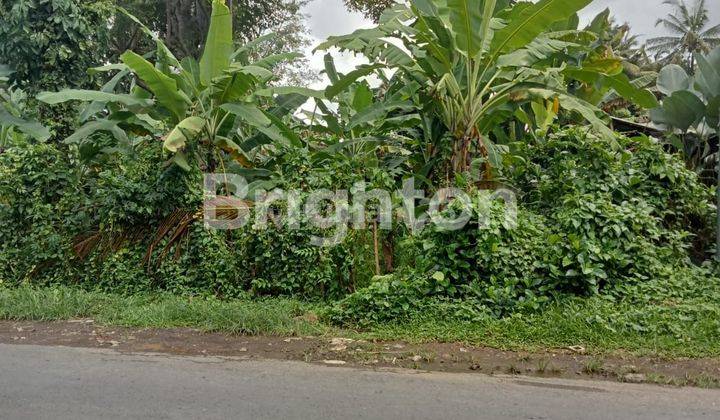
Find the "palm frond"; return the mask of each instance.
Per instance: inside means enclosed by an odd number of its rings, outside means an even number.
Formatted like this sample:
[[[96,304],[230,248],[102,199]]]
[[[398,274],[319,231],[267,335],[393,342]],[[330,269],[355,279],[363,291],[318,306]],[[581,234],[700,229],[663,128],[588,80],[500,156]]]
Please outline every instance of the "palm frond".
[[[670,43],[670,42],[681,43],[683,39],[684,38],[678,37],[671,37],[667,36],[665,37],[660,37],[652,38],[647,41],[647,46],[651,46],[650,47],[661,44]]]
[[[715,36],[720,35],[720,24],[705,30],[701,35],[702,38],[714,37]]]
[[[661,25],[666,29],[674,33],[682,35],[687,34],[688,30],[672,21],[667,19],[661,18],[656,23],[656,27]]]
[[[697,26],[697,30],[703,28],[707,23],[709,19],[708,12],[705,4],[705,0],[696,0],[693,16],[693,20]]]
[[[690,29],[687,22],[684,22],[677,18],[677,16],[673,15],[668,15],[667,18],[669,20],[673,23],[678,26],[679,30],[681,30],[680,34],[681,33],[686,33],[691,30]]]

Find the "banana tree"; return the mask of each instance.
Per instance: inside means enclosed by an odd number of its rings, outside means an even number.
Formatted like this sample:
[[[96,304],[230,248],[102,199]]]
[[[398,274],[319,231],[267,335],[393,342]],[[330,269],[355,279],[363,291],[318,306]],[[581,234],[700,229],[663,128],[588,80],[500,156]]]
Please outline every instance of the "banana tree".
[[[398,4],[383,14],[377,27],[359,30],[349,35],[331,38],[317,48],[325,50],[334,47],[365,55],[371,62],[395,73],[393,77],[426,85],[424,102],[430,104],[423,110],[432,112],[441,119],[454,138],[451,158],[453,172],[467,171],[471,163],[473,149],[484,159],[485,177],[490,177],[493,164],[499,164],[491,134],[493,130],[514,118],[515,111],[523,104],[538,102],[575,113],[591,124],[599,134],[612,140],[613,134],[603,119],[603,113],[595,106],[569,93],[566,81],[568,77],[588,79],[595,83],[604,83],[615,75],[604,74],[602,68],[583,69],[578,63],[553,65],[551,58],[556,54],[588,45],[592,39],[578,30],[552,30],[554,24],[574,19],[577,12],[589,4],[592,0],[542,0],[538,2],[511,2],[507,0],[411,0],[409,5]],[[626,94],[644,94],[622,79],[618,84]]]
[[[720,211],[720,152],[713,152],[710,142],[711,137],[717,139],[720,132],[720,48],[717,48],[705,56],[698,54],[695,57],[698,67],[695,76],[690,76],[682,67],[672,64],[663,68],[658,77],[657,89],[665,96],[660,106],[652,110],[650,116],[654,122],[668,129],[671,139],[675,139],[675,146],[683,153],[687,163],[694,169],[704,169],[705,163],[715,162],[715,170],[717,178],[717,206]],[[720,212],[719,210],[717,225],[716,258],[720,262]]]
[[[179,61],[156,35],[128,14],[156,42],[155,63],[150,62],[147,58],[129,50],[121,55],[121,63],[96,68],[90,71],[115,72],[114,76],[100,91],[68,90],[54,93],[44,92],[37,96],[39,100],[51,104],[72,101],[88,102],[80,116],[85,122],[65,143],[76,144],[92,140],[98,132],[113,136],[120,146],[130,146],[137,135],[162,138],[165,150],[170,154],[172,162],[187,170],[191,169],[190,162],[194,161],[205,170],[212,171],[229,160],[248,168],[253,165],[254,155],[262,146],[274,143],[300,144],[300,139],[282,120],[292,110],[284,106],[274,106],[276,101],[286,105],[294,102],[285,97],[259,97],[254,94],[274,78],[271,67],[282,61],[294,59],[296,54],[280,54],[248,62],[249,52],[259,40],[234,50],[231,14],[223,0],[213,0],[211,21],[203,54],[199,62],[190,57]],[[128,77],[130,89],[128,93],[116,93],[119,88],[128,85]]]

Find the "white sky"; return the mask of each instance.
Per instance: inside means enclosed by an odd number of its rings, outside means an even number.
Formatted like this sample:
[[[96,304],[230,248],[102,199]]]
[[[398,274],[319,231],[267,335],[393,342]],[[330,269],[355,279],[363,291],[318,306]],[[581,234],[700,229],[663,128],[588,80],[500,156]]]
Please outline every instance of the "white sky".
[[[658,36],[663,34],[662,28],[656,28],[655,23],[657,19],[666,15],[672,10],[670,6],[662,4],[664,0],[596,0],[581,12],[581,17],[584,22],[588,21],[598,13],[608,7],[619,22],[626,22],[630,24],[633,33],[646,37]],[[360,14],[347,12],[342,0],[312,0],[304,10],[308,17],[308,27],[317,44],[331,35],[340,35],[347,34],[361,27],[371,27],[372,23],[367,20]],[[720,24],[720,0],[706,0],[706,6],[710,11],[711,18],[710,25]],[[336,64],[339,71],[346,72],[353,68],[358,61],[351,57],[336,55]],[[311,57],[311,66],[319,71],[323,69],[323,53],[318,53]],[[324,86],[327,82],[321,82],[316,87]],[[694,0],[688,0],[689,4]]]

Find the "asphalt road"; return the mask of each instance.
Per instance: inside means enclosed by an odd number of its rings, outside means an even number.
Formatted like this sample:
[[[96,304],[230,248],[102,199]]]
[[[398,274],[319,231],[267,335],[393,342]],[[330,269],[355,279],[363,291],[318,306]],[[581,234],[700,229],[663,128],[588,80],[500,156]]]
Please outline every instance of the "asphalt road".
[[[720,419],[720,391],[587,381],[547,380],[511,377],[491,377],[479,374],[448,374],[440,373],[369,371],[282,361],[255,361],[207,357],[203,358],[148,354],[122,354],[109,350],[19,345],[0,345],[0,419],[254,419],[620,419]]]

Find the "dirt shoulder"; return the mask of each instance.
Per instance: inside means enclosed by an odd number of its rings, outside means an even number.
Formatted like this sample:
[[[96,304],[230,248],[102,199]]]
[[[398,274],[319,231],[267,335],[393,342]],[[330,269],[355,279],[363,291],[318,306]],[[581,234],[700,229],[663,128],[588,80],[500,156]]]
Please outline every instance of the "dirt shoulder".
[[[179,355],[234,357],[245,359],[267,359],[294,360],[338,366],[363,367],[378,369],[393,368],[405,368],[432,371],[534,376],[538,377],[589,378],[628,382],[642,382],[681,386],[694,386],[720,388],[720,359],[673,359],[638,357],[618,353],[602,357],[586,355],[583,348],[551,349],[542,353],[512,352],[483,347],[466,346],[460,343],[415,343],[355,340],[341,337],[302,337],[236,336],[217,333],[206,333],[191,329],[142,329],[102,326],[89,319],[58,322],[0,321],[0,343],[99,348],[110,348],[122,353],[158,352]]]

